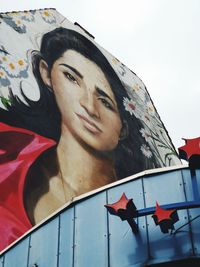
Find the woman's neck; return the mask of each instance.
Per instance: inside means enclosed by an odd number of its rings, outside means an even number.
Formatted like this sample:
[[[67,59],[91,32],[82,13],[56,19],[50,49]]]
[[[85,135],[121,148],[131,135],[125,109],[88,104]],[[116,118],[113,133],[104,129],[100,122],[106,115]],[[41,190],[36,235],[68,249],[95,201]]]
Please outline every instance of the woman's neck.
[[[51,151],[45,156],[41,158],[40,165],[40,171],[41,177],[39,187],[32,182],[37,180],[35,178],[38,174],[37,170],[29,178],[30,184],[26,189],[27,196],[26,203],[26,209],[32,224],[37,223],[51,214],[65,203],[77,196],[112,182],[116,180],[113,161],[111,156],[99,154],[76,140],[69,132],[63,132],[55,152]]]
[[[97,188],[112,182],[116,180],[113,161],[109,156],[98,153],[75,139],[74,136],[67,131],[63,131],[59,142],[57,148],[57,159],[59,167],[60,178],[63,179],[63,183],[66,193],[70,193],[67,191],[70,189],[72,197],[73,197]]]

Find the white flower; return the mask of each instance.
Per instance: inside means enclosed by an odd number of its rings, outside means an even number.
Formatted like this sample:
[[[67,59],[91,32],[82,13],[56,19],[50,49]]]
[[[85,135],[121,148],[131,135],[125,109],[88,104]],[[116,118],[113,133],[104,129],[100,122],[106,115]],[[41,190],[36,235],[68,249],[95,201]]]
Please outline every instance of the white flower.
[[[56,20],[52,13],[51,12],[47,10],[44,10],[40,12],[42,16],[42,17],[44,20],[46,22],[51,24],[56,22]]]
[[[143,138],[144,136],[145,141],[149,143],[151,140],[151,136],[148,130],[144,128],[142,128],[141,127],[140,132],[142,135]]]
[[[137,102],[132,99],[130,99],[126,97],[124,97],[123,101],[124,107],[125,105],[125,110],[129,112],[130,114],[135,116],[137,118],[141,120],[143,117],[143,113],[144,115],[142,107]]]
[[[134,114],[135,116],[136,106],[132,99],[127,99],[129,98],[125,97],[124,96],[123,103],[125,107],[126,112],[127,110],[132,116]]]
[[[147,103],[146,101],[146,107],[147,113],[151,115],[152,116],[156,115],[155,114],[155,109],[153,105],[149,100]]]
[[[25,60],[20,58],[21,59],[16,60],[16,62],[15,62],[20,71],[24,71],[27,70],[27,62]]]
[[[147,96],[148,96],[146,90],[146,89],[142,83],[138,81],[139,82],[135,82],[132,86],[131,89],[132,87],[132,92],[136,94],[141,100],[142,102],[146,102]]]
[[[7,64],[4,65],[4,68],[7,73],[10,77],[18,77],[19,75],[19,69],[17,65],[14,61],[8,61]]]
[[[12,21],[16,26],[16,27],[22,31],[23,32],[25,32],[25,27],[26,29],[25,25],[20,17],[16,16],[17,17],[12,17]],[[12,26],[11,23],[10,25]]]
[[[150,127],[151,127],[151,117],[149,115],[149,113],[148,115],[145,111],[142,115],[141,120],[142,118],[143,122],[145,122],[146,125]]]
[[[134,92],[138,93],[139,95],[139,90],[140,92],[142,88],[141,87],[138,83],[135,83],[132,88]]]
[[[6,72],[2,69],[0,67],[0,79],[6,79],[7,77]]]
[[[5,23],[6,23],[10,26],[15,30],[20,33],[25,33],[26,31],[26,26],[23,22],[23,20],[20,13],[18,12],[13,12],[11,13],[7,13],[6,15],[2,16],[3,19]]]
[[[7,55],[6,55],[2,53],[0,55],[0,64],[3,64],[1,65],[6,64],[7,64],[8,59],[9,60]]]
[[[21,17],[22,19],[29,22],[33,22],[34,20],[34,15],[31,13],[33,12],[25,11],[21,14],[23,14]]]
[[[26,77],[28,66],[27,62],[24,59],[20,58],[13,58],[12,56],[8,55],[4,55],[0,54],[0,63],[2,68],[4,69],[8,76],[13,77],[22,77],[20,76]]]
[[[3,70],[5,69],[0,68],[0,85],[5,86],[9,86],[10,84],[10,82],[5,71]]]
[[[117,58],[113,57],[112,59],[112,63],[115,65],[119,64],[119,60]]]
[[[140,149],[141,149],[141,150],[145,157],[146,156],[147,158],[151,158],[152,156],[152,152],[151,152],[149,147],[147,145],[143,144]]]

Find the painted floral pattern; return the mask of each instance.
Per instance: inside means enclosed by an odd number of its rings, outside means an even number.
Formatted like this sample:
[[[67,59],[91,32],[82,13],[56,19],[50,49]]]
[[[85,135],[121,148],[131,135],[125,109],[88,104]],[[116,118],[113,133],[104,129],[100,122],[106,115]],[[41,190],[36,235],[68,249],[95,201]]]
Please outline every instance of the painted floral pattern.
[[[29,11],[31,12],[27,11],[24,11],[21,17],[22,20],[30,22],[34,22],[35,20],[35,16],[34,18],[35,11]]]
[[[141,147],[141,151],[147,158],[151,158],[153,155],[160,162],[161,166],[168,166],[177,162],[178,164],[179,160],[177,154],[173,145],[167,134],[163,124],[161,121],[159,116],[155,109],[150,97],[145,86],[142,81],[138,78],[136,74],[131,71],[123,64],[118,60],[116,58],[112,58],[111,61],[123,84],[128,94],[129,98],[124,97],[123,102],[124,107],[127,112],[132,116],[134,116],[140,120],[143,126],[144,127],[140,129],[140,133],[145,142]]]
[[[166,166],[170,165],[173,157],[177,157],[177,154],[171,142],[168,137],[161,121],[157,114],[153,105],[148,97],[146,102],[141,103],[141,98],[133,97],[129,99],[125,97],[123,103],[126,111],[130,113],[130,115],[135,115],[135,117],[139,118],[144,126],[144,127],[140,129],[141,136],[143,137],[145,142],[149,143],[149,146],[143,145],[141,148],[142,153],[149,158],[152,156],[152,151],[162,166]],[[163,150],[167,151],[163,158]]]
[[[6,52],[2,52],[1,50],[0,55],[0,66],[3,71],[2,72],[2,76],[4,71],[6,76],[11,78],[16,77],[14,78],[19,78],[24,77],[22,78],[27,78],[28,74],[27,73],[28,65],[26,60],[22,58],[17,58],[12,56]],[[5,80],[5,77],[4,78]]]
[[[14,12],[11,12],[0,14],[0,18],[8,25],[13,28],[17,32],[22,34],[27,32],[27,27],[30,23],[34,23],[35,21],[35,17],[36,11],[32,10],[33,11]],[[45,10],[40,10],[39,13],[43,21],[50,24],[56,23],[56,19],[52,12],[49,10]]]
[[[40,13],[44,21],[48,23],[52,24],[56,22],[55,16],[53,14],[50,10],[44,10],[40,11]]]
[[[134,114],[137,118],[136,113],[137,115],[136,106],[132,99],[127,99],[129,98],[124,97],[123,103],[126,111],[127,111],[132,115]]]
[[[8,78],[8,77],[4,69],[0,67],[0,85],[6,87],[10,85],[11,84],[9,79]]]
[[[15,12],[12,16],[10,15],[8,15],[3,18],[4,19],[4,23],[5,22],[15,30],[20,33],[25,33],[26,31],[26,27],[24,23],[23,24],[23,20],[16,14],[15,16]]]
[[[146,145],[144,143],[141,147],[141,150],[144,155],[148,158],[151,158],[152,157],[152,153],[150,149],[151,148]]]

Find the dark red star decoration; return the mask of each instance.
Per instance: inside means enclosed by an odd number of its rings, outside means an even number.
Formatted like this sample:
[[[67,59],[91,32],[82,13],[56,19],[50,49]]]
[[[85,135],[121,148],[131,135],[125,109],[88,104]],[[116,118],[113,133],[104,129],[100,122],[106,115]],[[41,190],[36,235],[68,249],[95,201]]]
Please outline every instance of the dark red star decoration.
[[[182,159],[189,161],[189,164],[190,168],[199,168],[200,166],[200,137],[192,139],[184,139],[186,144],[183,146],[178,148],[180,157]]]
[[[156,203],[156,210],[155,212],[152,216],[156,225],[159,225],[162,232],[164,233],[168,233],[169,231],[170,230],[174,230],[174,224],[179,220],[177,212],[177,210],[166,210],[160,207],[157,201]]]
[[[137,226],[133,218],[136,216],[137,212],[136,206],[134,204],[132,199],[128,199],[125,194],[126,193],[123,193],[120,199],[116,202],[112,204],[106,204],[105,206],[110,214],[117,216],[118,216],[122,219],[120,220],[127,220],[133,231],[133,232],[137,232]]]

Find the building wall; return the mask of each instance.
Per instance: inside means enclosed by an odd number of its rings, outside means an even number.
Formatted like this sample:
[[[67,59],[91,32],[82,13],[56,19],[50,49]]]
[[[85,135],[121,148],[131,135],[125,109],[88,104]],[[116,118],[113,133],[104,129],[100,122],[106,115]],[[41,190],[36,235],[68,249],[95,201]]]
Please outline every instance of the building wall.
[[[115,216],[109,214],[103,205],[117,201],[124,192],[128,198],[132,198],[138,210],[155,206],[156,200],[162,205],[193,200],[190,170],[183,168],[157,173],[143,174],[138,178],[127,181],[75,202],[69,207],[62,210],[54,217],[26,236],[14,246],[4,252],[1,258],[1,267],[11,267],[15,266],[26,267],[30,266],[55,267],[72,266],[76,267],[109,266],[117,267],[136,266],[144,266],[154,264],[184,260],[181,264],[187,263],[186,259],[200,259],[200,208],[178,210],[179,221],[174,225],[175,229],[172,234],[162,234],[160,227],[155,225],[151,215],[140,217],[136,219],[139,229],[139,234],[133,234],[130,227],[126,221],[121,221],[119,217]],[[198,188],[200,188],[200,170],[196,170],[196,176],[198,184]]]

